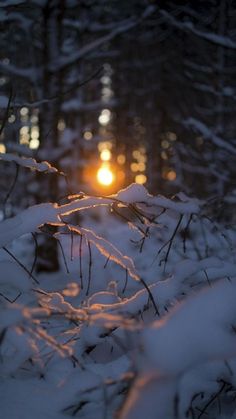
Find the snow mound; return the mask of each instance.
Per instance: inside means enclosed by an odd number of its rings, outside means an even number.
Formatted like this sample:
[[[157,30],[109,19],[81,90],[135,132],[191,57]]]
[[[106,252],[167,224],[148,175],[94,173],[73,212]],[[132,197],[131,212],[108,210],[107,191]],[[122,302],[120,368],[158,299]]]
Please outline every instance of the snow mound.
[[[133,183],[126,188],[121,190],[115,195],[111,195],[110,197],[121,201],[126,203],[130,203],[145,202],[150,195],[149,194],[146,188],[142,185],[135,183]]]

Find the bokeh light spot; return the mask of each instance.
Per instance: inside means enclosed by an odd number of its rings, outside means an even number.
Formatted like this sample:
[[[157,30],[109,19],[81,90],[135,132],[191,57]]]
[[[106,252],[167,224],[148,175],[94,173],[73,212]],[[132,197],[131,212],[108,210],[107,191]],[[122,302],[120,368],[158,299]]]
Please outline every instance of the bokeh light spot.
[[[143,184],[146,183],[147,179],[146,175],[142,174],[139,174],[135,176],[135,182],[139,184]]]
[[[100,156],[101,160],[105,161],[109,161],[110,160],[112,155],[111,156],[111,151],[108,149],[104,149],[103,151],[102,149]]]

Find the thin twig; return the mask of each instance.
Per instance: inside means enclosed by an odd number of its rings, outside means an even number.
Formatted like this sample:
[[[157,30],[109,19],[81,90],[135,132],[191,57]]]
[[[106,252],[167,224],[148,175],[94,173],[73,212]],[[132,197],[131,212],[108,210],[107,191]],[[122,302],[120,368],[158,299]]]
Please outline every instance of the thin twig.
[[[4,299],[12,304],[16,302],[18,298],[23,294],[20,292],[19,293],[13,300],[10,299],[6,296],[0,292],[0,297],[1,295]]]
[[[175,419],[178,419],[179,417],[179,395],[177,392],[174,397],[174,415]]]
[[[204,413],[205,415],[205,413],[207,409],[219,396],[223,391],[226,385],[226,383],[224,382],[219,391],[213,395],[210,399],[206,404],[199,415],[198,418],[199,419],[201,418]]]
[[[82,242],[83,236],[81,233],[80,237],[79,250],[79,263],[80,279],[80,284],[82,290],[83,288],[83,281],[82,264]]]
[[[150,227],[147,227],[144,237],[141,239],[141,243],[139,251],[139,253],[142,253],[144,244],[147,237],[148,237],[148,232],[149,234]]]
[[[3,204],[4,209],[6,205],[6,204],[12,193],[17,181],[19,173],[20,166],[15,162],[14,161],[16,168],[16,170],[14,178],[11,186],[10,187],[10,188],[5,198]]]
[[[142,223],[140,224],[145,224],[144,220],[143,219],[144,217],[142,213],[140,213],[142,212],[138,210],[134,204],[128,204],[128,207],[139,220]]]
[[[151,301],[152,301],[154,307],[157,315],[160,316],[160,313],[157,306],[152,293],[151,292],[150,288],[148,286],[145,281],[141,278],[140,277],[140,281],[144,286],[147,291]]]
[[[64,263],[66,268],[66,272],[69,273],[70,273],[66,259],[64,250],[62,245],[59,239],[57,239],[57,241],[61,250],[61,251],[63,258]]]
[[[73,261],[73,251],[74,237],[73,231],[71,228],[70,232],[71,238],[71,244],[70,251],[71,261]]]
[[[185,228],[184,227],[183,234],[183,252],[186,253],[186,243],[187,235],[189,228],[190,225],[193,217],[193,214],[191,214]]]
[[[0,137],[2,133],[7,121],[9,113],[11,103],[13,95],[13,90],[11,85],[10,88],[10,93],[8,99],[7,107],[4,114],[3,119],[1,123],[0,132]]]
[[[104,268],[105,270],[107,266],[110,259],[110,256],[112,255],[109,255],[106,260],[105,265],[104,263]]]
[[[90,286],[91,280],[91,274],[92,260],[91,245],[89,240],[88,242],[89,258],[89,268],[88,279],[88,283],[86,293],[86,297],[89,293]]]
[[[125,283],[122,291],[123,295],[125,291],[127,286],[128,280],[128,271],[129,270],[125,269]]]
[[[5,247],[2,247],[4,251],[10,255],[24,271],[38,284],[39,284],[39,282],[27,268],[16,256]]]
[[[158,252],[158,255],[161,251],[167,244],[168,246],[167,251],[165,256],[163,260],[164,262],[164,270],[166,265],[166,264],[168,260],[169,255],[173,242],[174,238],[177,233],[179,227],[183,218],[183,214],[181,214],[179,218],[178,222],[171,237],[165,244]]]
[[[32,266],[30,271],[31,273],[32,274],[36,265],[37,260],[38,256],[38,246],[37,237],[35,233],[31,233],[31,234],[33,238],[35,243],[35,247],[34,258]]]
[[[209,277],[206,270],[204,269],[203,271],[206,277],[208,283],[211,288],[211,284],[209,278]]]

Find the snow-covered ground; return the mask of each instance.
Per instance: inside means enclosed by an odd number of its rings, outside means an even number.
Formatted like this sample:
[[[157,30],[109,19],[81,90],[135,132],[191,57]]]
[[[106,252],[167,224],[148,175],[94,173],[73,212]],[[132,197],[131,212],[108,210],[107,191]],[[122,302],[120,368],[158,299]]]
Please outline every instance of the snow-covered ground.
[[[236,418],[235,388],[236,384],[236,327],[235,236],[233,227],[226,228],[209,218],[205,203],[187,197],[182,193],[171,199],[150,196],[144,186],[133,184],[129,188],[107,198],[73,196],[67,204],[59,205],[47,203],[29,208],[12,218],[0,223],[0,313],[0,381],[1,419],[58,419],[71,416],[89,419],[98,418],[147,419],[202,418]],[[30,234],[46,223],[57,224],[59,231],[56,236],[64,250],[64,258],[61,254],[61,269],[58,273],[37,275],[31,268],[34,260],[34,244]],[[24,160],[36,170],[49,170],[50,166],[42,166],[35,162]],[[80,224],[71,221],[80,212]]]

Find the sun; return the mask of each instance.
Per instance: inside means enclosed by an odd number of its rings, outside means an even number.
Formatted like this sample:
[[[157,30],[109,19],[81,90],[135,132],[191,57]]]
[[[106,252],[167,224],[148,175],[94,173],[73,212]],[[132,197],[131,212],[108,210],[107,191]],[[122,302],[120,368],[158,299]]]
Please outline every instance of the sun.
[[[97,179],[100,184],[104,186],[108,186],[112,184],[114,180],[114,176],[112,172],[109,167],[103,166],[99,168],[97,172]]]

